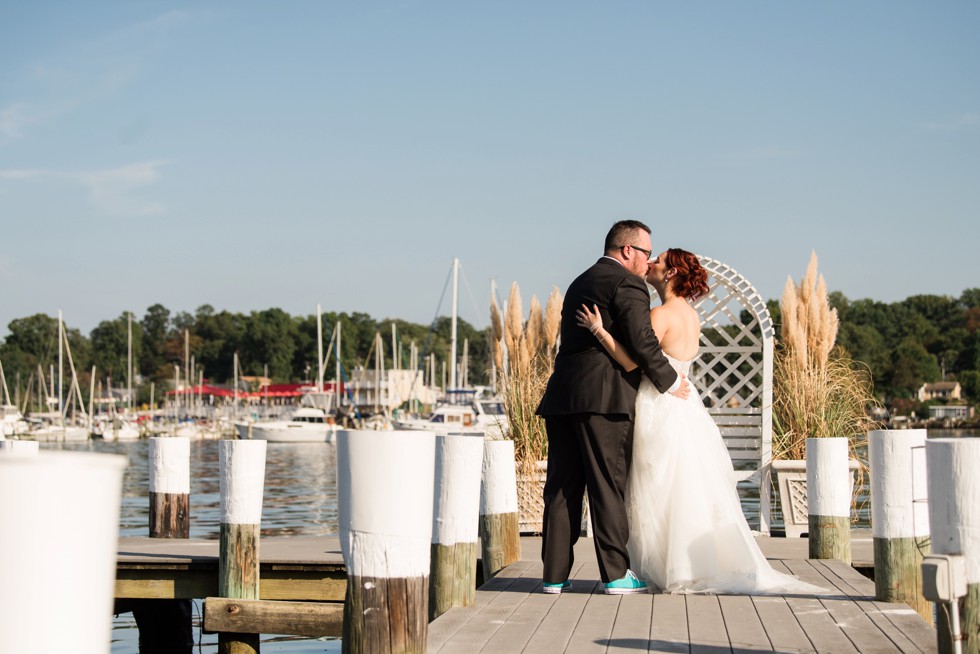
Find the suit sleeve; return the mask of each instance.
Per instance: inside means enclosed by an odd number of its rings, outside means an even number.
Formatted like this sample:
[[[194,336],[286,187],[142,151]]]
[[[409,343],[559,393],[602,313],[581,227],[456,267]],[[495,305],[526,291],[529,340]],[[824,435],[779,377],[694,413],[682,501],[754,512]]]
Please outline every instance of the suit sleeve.
[[[613,322],[617,323],[627,349],[632,355],[638,366],[660,392],[665,393],[673,384],[678,376],[663,353],[658,339],[652,329],[650,321],[649,306],[650,297],[642,280],[629,275],[616,289],[610,309]]]

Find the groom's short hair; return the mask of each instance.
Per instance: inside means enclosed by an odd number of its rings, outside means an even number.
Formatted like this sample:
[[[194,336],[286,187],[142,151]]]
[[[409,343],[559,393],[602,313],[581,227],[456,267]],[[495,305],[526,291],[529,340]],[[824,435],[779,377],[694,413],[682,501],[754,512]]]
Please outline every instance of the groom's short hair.
[[[636,220],[623,220],[615,223],[608,232],[605,240],[604,249],[604,253],[608,254],[626,245],[632,245],[631,241],[634,239],[641,230],[649,234],[651,230],[648,226],[641,222]]]

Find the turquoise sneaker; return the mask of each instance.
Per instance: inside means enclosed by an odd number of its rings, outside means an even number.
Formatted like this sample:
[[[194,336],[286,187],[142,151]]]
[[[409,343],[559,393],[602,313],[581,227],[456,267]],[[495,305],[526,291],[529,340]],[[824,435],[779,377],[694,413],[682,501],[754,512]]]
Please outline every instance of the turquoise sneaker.
[[[571,590],[571,583],[569,579],[561,583],[543,583],[542,592],[549,594],[559,594],[563,592]]]
[[[604,584],[604,590],[605,594],[618,594],[622,595],[629,594],[639,594],[648,592],[648,588],[646,583],[636,577],[631,570],[627,570],[626,575],[622,578]]]

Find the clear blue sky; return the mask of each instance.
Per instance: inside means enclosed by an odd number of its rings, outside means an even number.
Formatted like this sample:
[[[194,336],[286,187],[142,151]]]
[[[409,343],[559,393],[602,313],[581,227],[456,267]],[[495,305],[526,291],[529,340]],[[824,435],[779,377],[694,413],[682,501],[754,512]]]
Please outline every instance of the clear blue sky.
[[[600,255],[603,235],[614,220],[637,217],[652,226],[655,249],[678,246],[721,259],[744,274],[766,298],[779,297],[787,276],[800,278],[814,249],[831,290],[892,302],[919,293],[957,295],[980,282],[980,2],[860,2],[210,2],[6,2],[0,9],[0,337],[11,319],[63,309],[68,325],[85,331],[130,309],[140,318],[151,303],[191,313],[201,304],[239,312],[278,307],[298,316],[323,308],[427,323],[434,315],[454,255],[463,263],[460,316],[485,326],[491,279],[505,291],[516,280],[527,300],[561,288]]]

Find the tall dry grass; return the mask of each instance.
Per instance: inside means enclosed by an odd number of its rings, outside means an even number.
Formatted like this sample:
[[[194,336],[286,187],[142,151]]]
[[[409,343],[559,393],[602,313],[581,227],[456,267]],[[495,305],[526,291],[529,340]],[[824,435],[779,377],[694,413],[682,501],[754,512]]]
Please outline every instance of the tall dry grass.
[[[867,365],[852,360],[843,349],[835,345],[839,324],[837,311],[830,307],[825,279],[817,271],[817,255],[812,253],[806,273],[798,286],[788,278],[781,300],[782,320],[780,339],[774,362],[773,459],[805,459],[805,438],[818,437],[848,437],[853,455],[866,441],[867,431],[878,426],[869,416],[868,407],[878,404],[873,392],[873,380]]]
[[[514,440],[516,459],[521,472],[533,473],[537,468],[537,462],[547,458],[547,439],[544,422],[535,412],[552,371],[561,318],[562,295],[557,288],[553,289],[543,310],[536,297],[532,296],[527,320],[524,319],[520,289],[516,282],[511,285],[509,297],[502,313],[494,297],[491,301],[491,355],[497,374],[497,391],[502,397],[510,425],[509,437]]]

